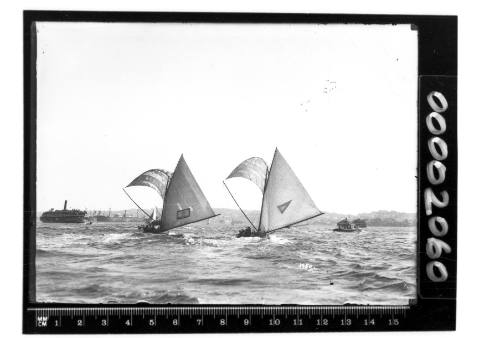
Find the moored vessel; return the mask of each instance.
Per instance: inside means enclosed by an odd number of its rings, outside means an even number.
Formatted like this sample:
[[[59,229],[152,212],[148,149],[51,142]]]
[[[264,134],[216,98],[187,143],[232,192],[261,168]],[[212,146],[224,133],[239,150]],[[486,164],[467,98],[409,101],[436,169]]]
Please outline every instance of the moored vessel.
[[[338,222],[337,225],[338,226],[335,230],[334,228],[333,231],[340,232],[357,232],[362,231],[357,227],[358,226],[354,223],[349,222],[347,218],[344,218],[344,219]]]
[[[83,223],[87,220],[85,219],[87,212],[78,209],[74,209],[68,210],[67,207],[67,200],[65,200],[63,210],[57,210],[51,209],[45,212],[41,215],[40,220],[45,223]]]

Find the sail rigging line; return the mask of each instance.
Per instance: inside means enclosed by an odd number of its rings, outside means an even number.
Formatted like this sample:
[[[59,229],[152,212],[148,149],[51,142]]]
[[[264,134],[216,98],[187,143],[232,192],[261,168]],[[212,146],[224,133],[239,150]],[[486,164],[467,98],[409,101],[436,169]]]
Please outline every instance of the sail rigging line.
[[[252,222],[247,215],[240,206],[233,195],[230,190],[226,184],[224,180],[223,179],[223,183],[226,188],[231,196],[235,203],[243,214],[247,220],[256,231],[258,231],[254,224]]]
[[[308,217],[304,219],[291,223],[275,229],[265,232],[267,234],[272,233],[280,229],[286,228],[311,219],[315,218],[324,214],[325,213],[321,212],[320,213],[310,217]]]
[[[152,220],[154,220],[152,216],[152,215],[149,214],[142,209],[132,198],[127,192],[124,187],[123,189],[122,187],[122,189],[132,202],[146,215]]]
[[[175,228],[181,227],[187,225],[202,221],[207,220],[214,217],[222,215],[220,214],[215,214],[211,216],[210,216],[197,220],[187,223],[179,225],[174,226],[165,230],[162,230],[162,232],[169,231]]]

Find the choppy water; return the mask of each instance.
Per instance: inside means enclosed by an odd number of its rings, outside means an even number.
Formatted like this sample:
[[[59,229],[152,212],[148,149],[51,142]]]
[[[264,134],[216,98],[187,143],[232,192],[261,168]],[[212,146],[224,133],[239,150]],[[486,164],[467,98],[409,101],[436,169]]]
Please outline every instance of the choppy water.
[[[39,223],[37,229],[37,302],[97,303],[134,303],[142,301],[156,303],[273,304],[407,304],[409,298],[416,298],[416,232],[414,228],[381,227],[364,229],[359,233],[340,233],[331,231],[333,225],[309,225],[292,227],[272,234],[269,239],[253,238],[235,238],[238,228],[220,223],[191,225],[176,229],[169,234],[146,234],[138,231],[134,223],[60,224]]]

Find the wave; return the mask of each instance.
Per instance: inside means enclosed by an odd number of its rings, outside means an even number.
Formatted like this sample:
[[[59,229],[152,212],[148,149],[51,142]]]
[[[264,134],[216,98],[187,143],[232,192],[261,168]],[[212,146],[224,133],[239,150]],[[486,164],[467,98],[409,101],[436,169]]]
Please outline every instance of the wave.
[[[130,233],[111,233],[113,234],[104,235],[101,241],[101,242],[106,244],[120,242],[129,237],[130,237]]]
[[[55,251],[40,249],[36,249],[36,257],[46,257],[57,256],[57,252]]]
[[[272,234],[270,235],[269,236],[269,241],[274,244],[288,244],[292,242],[286,238],[280,237],[278,235]]]
[[[164,304],[198,304],[199,302],[198,298],[189,296],[184,294],[179,294],[173,295],[168,293],[164,293],[164,294],[157,296],[152,299],[153,303]]]
[[[199,302],[198,297],[192,297],[186,294],[181,291],[169,291],[165,292],[146,290],[148,291],[132,291],[127,293],[119,298],[125,297],[126,300],[131,303],[163,304],[198,304]],[[106,302],[112,301],[114,297],[109,297]]]
[[[104,288],[100,286],[102,285],[96,284],[92,284],[79,288],[74,289],[74,292],[81,294],[89,295],[94,294],[103,294]]]
[[[376,291],[374,290],[381,291],[396,291],[398,292],[403,291],[407,291],[411,285],[412,287],[413,285],[412,283],[408,284],[404,281],[400,281],[400,282],[393,283],[376,287],[372,286],[367,286],[362,288],[362,291]]]
[[[190,280],[189,283],[207,284],[221,286],[226,286],[247,285],[253,283],[255,283],[255,281],[251,279],[243,278],[231,278],[227,279],[221,278],[204,278],[202,279]]]
[[[37,235],[37,293],[44,301],[133,304],[140,302],[152,304],[196,304],[202,301],[206,303],[252,303],[279,304],[293,299],[296,304],[341,304],[346,301],[371,304],[389,303],[403,304],[416,293],[416,246],[407,239],[407,233],[395,234],[392,229],[367,231],[360,236],[337,236],[329,231],[281,231],[271,234],[269,238],[249,237],[236,238],[233,228],[215,225],[207,229],[182,228],[160,234],[143,233],[131,225],[113,225],[94,226],[84,231],[75,226],[71,230],[39,228]]]

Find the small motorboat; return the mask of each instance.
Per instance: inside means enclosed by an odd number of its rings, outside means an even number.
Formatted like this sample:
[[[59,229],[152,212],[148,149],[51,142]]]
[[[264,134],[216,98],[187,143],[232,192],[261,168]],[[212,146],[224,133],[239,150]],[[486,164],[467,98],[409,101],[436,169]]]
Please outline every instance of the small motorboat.
[[[334,228],[333,231],[340,232],[359,232],[362,230],[354,223],[352,223],[347,220],[347,218],[345,218],[337,223],[337,227],[338,226],[335,230]]]

